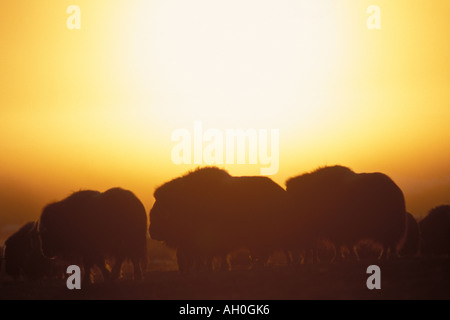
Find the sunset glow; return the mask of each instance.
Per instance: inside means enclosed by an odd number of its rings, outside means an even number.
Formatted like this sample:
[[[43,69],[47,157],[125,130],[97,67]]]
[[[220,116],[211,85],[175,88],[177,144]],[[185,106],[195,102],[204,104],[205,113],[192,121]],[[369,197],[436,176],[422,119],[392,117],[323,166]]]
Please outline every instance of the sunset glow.
[[[450,201],[450,37],[450,6],[448,1],[375,1],[381,9],[381,30],[369,30],[365,24],[369,16],[365,11],[374,1],[259,1],[162,0],[146,1],[31,1],[17,0],[0,2],[0,226],[37,217],[44,205],[67,195],[72,191],[91,188],[101,190],[119,186],[133,190],[148,210],[152,205],[154,187],[198,165],[175,165],[171,159],[173,131],[184,128],[193,132],[195,121],[202,121],[204,128],[224,129],[279,129],[279,171],[272,178],[282,186],[287,178],[323,165],[342,164],[360,172],[385,172],[405,191],[408,210],[417,216],[423,215],[433,206]],[[221,164],[234,175],[257,175],[260,171],[258,164]],[[69,30],[66,25],[68,5],[77,4],[81,10],[81,30]]]

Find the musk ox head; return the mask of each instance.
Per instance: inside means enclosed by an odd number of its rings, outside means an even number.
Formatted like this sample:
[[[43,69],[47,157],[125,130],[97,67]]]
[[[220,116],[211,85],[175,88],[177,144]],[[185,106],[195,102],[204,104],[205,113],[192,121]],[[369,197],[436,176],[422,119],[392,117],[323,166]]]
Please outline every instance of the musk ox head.
[[[15,278],[19,277],[24,270],[25,272],[27,268],[36,261],[33,261],[36,254],[40,255],[39,244],[39,239],[37,235],[36,226],[36,222],[28,222],[6,240],[5,245],[5,272]]]
[[[40,236],[42,252],[47,257],[52,258],[65,253],[64,250],[72,248],[72,242],[82,235],[73,234],[77,228],[74,224],[80,222],[73,217],[81,210],[87,210],[88,206],[93,202],[91,201],[101,193],[97,191],[86,190],[76,192],[64,200],[47,205],[43,210],[38,225],[38,231]]]
[[[174,242],[178,242],[187,237],[189,226],[196,223],[195,218],[197,215],[191,213],[201,211],[201,207],[205,205],[205,200],[215,195],[225,179],[232,177],[224,170],[214,167],[206,167],[198,169],[178,178],[172,180],[157,188],[154,194],[155,202],[150,212],[150,224],[149,231],[152,238],[159,241],[165,241],[169,245]]]
[[[150,236],[155,240],[162,241],[169,237],[170,239],[170,234],[167,234],[167,229],[168,231],[170,225],[171,215],[172,210],[166,205],[166,206],[157,200],[153,206],[150,212],[150,218],[151,222],[149,228]]]
[[[38,231],[40,236],[42,253],[47,257],[52,258],[58,255],[61,251],[61,241],[64,237],[64,233],[65,227],[66,222],[64,218],[64,215],[60,214],[62,207],[60,203],[53,203],[45,207],[41,215],[40,219],[38,223]]]

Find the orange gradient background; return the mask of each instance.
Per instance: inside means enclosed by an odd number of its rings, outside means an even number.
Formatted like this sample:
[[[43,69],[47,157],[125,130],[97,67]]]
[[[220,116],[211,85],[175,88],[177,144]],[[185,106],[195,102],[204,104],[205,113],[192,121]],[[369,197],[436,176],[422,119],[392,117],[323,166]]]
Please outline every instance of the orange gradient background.
[[[44,205],[80,189],[96,189],[103,191],[116,185],[133,190],[149,210],[152,204],[154,187],[196,166],[173,164],[171,160],[171,133],[180,127],[193,131],[194,120],[201,120],[205,128],[280,129],[280,170],[272,178],[282,186],[287,178],[323,165],[343,164],[359,172],[381,171],[389,175],[405,192],[408,210],[418,217],[422,216],[432,207],[450,201],[450,1],[390,1],[384,0],[364,1],[238,0],[70,1],[2,1],[0,9],[0,227],[36,219]],[[66,8],[74,3],[81,8],[81,30],[68,30]],[[366,8],[374,3],[381,8],[381,30],[368,30]],[[254,175],[259,173],[260,165],[224,165],[226,169],[237,175]]]

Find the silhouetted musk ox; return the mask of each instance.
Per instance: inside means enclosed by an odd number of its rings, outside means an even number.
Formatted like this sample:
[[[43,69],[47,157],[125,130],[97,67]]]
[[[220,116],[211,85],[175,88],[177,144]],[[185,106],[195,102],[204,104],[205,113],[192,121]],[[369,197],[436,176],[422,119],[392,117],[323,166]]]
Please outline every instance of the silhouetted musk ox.
[[[352,248],[359,240],[370,239],[384,245],[384,255],[388,254],[388,248],[395,254],[397,245],[404,235],[406,215],[404,196],[399,187],[386,175],[379,173],[362,173],[358,174],[343,166],[333,166],[320,168],[312,172],[289,179],[286,184],[289,205],[297,222],[292,224],[299,235],[297,241],[304,245],[314,247],[317,241],[324,238],[334,243],[340,256],[340,247],[345,246]]]
[[[62,201],[53,203],[45,207],[39,220],[39,231],[42,241],[42,249],[44,254],[49,257],[60,256],[76,256],[82,258],[85,272],[84,281],[89,282],[90,271],[92,266],[97,265],[101,270],[105,279],[110,279],[110,274],[105,265],[105,258],[115,259],[115,264],[112,270],[112,279],[118,278],[123,260],[129,258],[133,262],[135,279],[140,279],[142,275],[140,263],[146,256],[146,245],[147,219],[145,209],[141,202],[132,192],[118,188],[113,188],[103,193],[89,190],[76,192]]]
[[[428,255],[435,255],[450,254],[450,205],[442,205],[432,209],[426,217],[422,220],[419,223],[421,234],[421,253]]]
[[[235,249],[246,248],[250,250],[254,263],[262,264],[266,261],[271,250],[277,243],[273,240],[281,236],[284,231],[281,225],[285,211],[283,207],[285,203],[285,190],[268,178],[259,176],[255,177],[233,177],[225,171],[215,167],[208,167],[198,169],[183,176],[172,180],[157,188],[154,194],[156,202],[150,212],[150,234],[153,239],[163,241],[168,245],[177,249],[177,254],[179,269],[183,272],[204,267],[209,269],[213,256],[222,256],[225,261],[224,255]]]
[[[60,276],[63,274],[57,270],[57,266],[54,261],[43,256],[40,247],[39,237],[37,231],[37,222],[28,222],[6,240],[5,245],[5,272],[16,279],[22,276],[30,280],[35,280],[44,277]]]
[[[406,233],[403,245],[399,253],[402,256],[413,256],[418,255],[420,247],[420,231],[419,226],[416,220],[412,214],[407,213],[406,229]]]

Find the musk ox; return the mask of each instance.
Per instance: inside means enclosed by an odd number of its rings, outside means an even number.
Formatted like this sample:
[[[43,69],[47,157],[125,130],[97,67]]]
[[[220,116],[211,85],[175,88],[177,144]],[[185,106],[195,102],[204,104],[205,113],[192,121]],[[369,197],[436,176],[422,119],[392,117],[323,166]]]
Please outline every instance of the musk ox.
[[[276,239],[282,236],[284,231],[281,223],[285,214],[285,190],[270,179],[265,177],[258,176],[252,177],[233,177],[224,170],[214,167],[206,167],[191,172],[181,177],[172,180],[157,188],[154,194],[155,202],[150,212],[150,224],[149,231],[152,238],[156,240],[163,241],[169,246],[176,248],[179,268],[183,272],[204,267],[209,269],[213,257],[221,256],[224,261],[226,255],[236,249],[246,248],[250,250],[254,264],[262,264],[266,261],[271,250],[276,244]]]
[[[89,190],[75,192],[64,200],[47,205],[43,210],[39,222],[39,231],[42,242],[42,251],[47,257],[70,256],[76,256],[82,259],[85,272],[84,281],[89,282],[91,267],[97,265],[102,272],[105,279],[115,279],[119,277],[123,259],[131,259],[134,266],[134,279],[140,279],[142,275],[140,263],[146,256],[146,243],[147,221],[145,209],[141,202],[132,192],[119,188],[112,188],[103,193]],[[105,258],[116,260],[110,275],[105,265]]]
[[[406,216],[404,196],[399,187],[387,176],[381,173],[362,173],[358,174],[346,167],[338,166],[320,168],[310,173],[306,173],[290,179],[286,183],[289,206],[296,222],[292,224],[298,231],[299,237],[297,241],[308,247],[314,248],[318,240],[327,239],[334,243],[338,253],[337,257],[340,257],[340,248],[344,246],[351,248],[360,240],[370,239],[383,245],[383,256],[387,255],[389,250],[396,254],[397,243],[402,239],[404,233]]]
[[[22,276],[30,280],[35,280],[43,277],[60,276],[63,274],[58,271],[55,261],[49,259],[43,256],[40,247],[39,237],[37,231],[37,222],[28,222],[6,240],[5,245],[5,272],[9,275],[16,279]]]
[[[450,205],[442,205],[432,209],[425,218],[420,221],[419,225],[421,232],[421,253],[428,255],[435,255],[450,254]]]
[[[404,242],[399,252],[400,256],[414,256],[418,255],[420,247],[420,231],[419,226],[416,220],[412,214],[406,212],[406,232]]]

